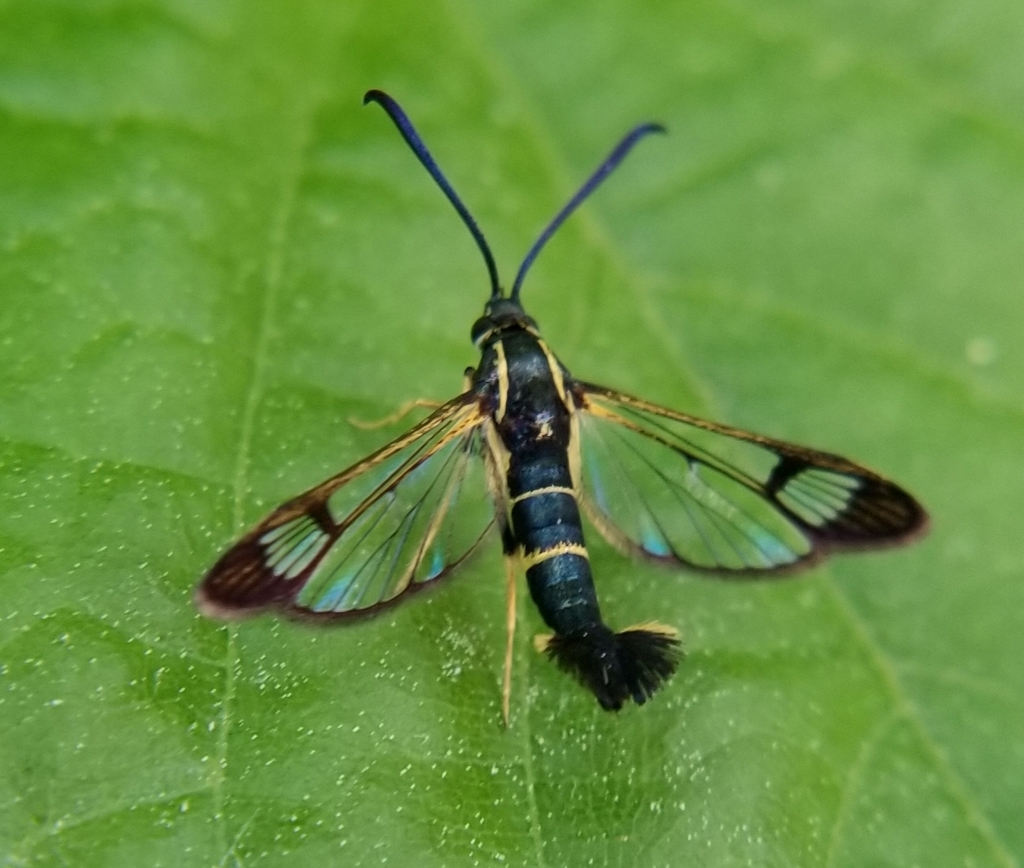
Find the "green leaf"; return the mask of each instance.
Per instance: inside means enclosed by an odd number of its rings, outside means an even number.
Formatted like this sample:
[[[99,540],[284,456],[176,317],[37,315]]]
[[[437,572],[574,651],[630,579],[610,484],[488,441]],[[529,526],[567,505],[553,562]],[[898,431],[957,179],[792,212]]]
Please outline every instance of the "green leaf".
[[[401,865],[1012,866],[1024,859],[1024,668],[1018,663],[1024,608],[1018,505],[1024,478],[1024,346],[1021,342],[1024,204],[1021,13],[1007,5],[741,2],[382,3],[9,0],[0,5],[0,428],[0,863],[14,865]],[[541,621],[521,593],[511,730],[499,725],[505,594],[497,545],[443,588],[371,622],[331,631],[260,618],[228,627],[201,618],[190,603],[193,586],[231,539],[275,504],[368,453],[398,430],[358,431],[347,419],[383,417],[410,397],[449,398],[474,358],[467,334],[486,297],[485,272],[468,235],[378,108],[359,105],[364,89],[381,86],[400,99],[491,240],[506,280],[539,228],[626,129],[639,120],[662,119],[673,134],[645,143],[543,253],[523,293],[558,355],[578,376],[867,462],[908,485],[934,513],[932,536],[912,549],[838,560],[809,576],[781,583],[722,584],[632,564],[594,541],[592,555],[605,614],[615,627],[653,618],[680,627],[689,654],[678,676],[647,706],[610,715],[529,647]]]

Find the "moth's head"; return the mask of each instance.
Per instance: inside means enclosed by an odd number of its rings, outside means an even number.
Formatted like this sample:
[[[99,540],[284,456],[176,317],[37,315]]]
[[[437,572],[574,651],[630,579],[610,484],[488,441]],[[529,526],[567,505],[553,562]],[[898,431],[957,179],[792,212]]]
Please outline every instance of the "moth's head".
[[[517,299],[497,297],[489,300],[485,306],[484,313],[473,325],[471,332],[471,338],[475,346],[480,347],[490,338],[497,334],[517,329],[524,330],[536,336],[539,335],[539,329],[533,318],[526,314]]]

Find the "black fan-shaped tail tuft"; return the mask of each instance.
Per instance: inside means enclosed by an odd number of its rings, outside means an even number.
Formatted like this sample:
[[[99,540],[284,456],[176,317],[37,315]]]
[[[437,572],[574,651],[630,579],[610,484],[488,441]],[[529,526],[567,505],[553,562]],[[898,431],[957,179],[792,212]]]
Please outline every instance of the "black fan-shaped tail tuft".
[[[682,655],[675,630],[657,625],[648,625],[628,629],[616,634],[603,625],[597,628],[572,635],[554,635],[542,646],[549,657],[591,691],[605,710],[619,710],[628,699],[642,705],[674,672]]]

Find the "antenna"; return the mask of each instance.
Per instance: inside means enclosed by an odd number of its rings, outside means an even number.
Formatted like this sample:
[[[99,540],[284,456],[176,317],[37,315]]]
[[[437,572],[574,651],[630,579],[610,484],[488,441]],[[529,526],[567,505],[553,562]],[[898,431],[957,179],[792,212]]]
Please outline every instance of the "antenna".
[[[365,94],[363,104],[375,102],[382,106],[396,126],[406,142],[454,207],[471,233],[485,261],[491,285],[491,299],[501,298],[501,292],[497,270],[493,255],[479,227],[442,172],[408,118],[396,101],[383,91],[372,89]]]
[[[637,142],[649,134],[666,132],[665,127],[657,123],[645,123],[634,128],[624,137],[569,201],[556,215],[542,232],[526,255],[515,278],[510,295],[511,300],[518,302],[521,286],[528,270],[545,244],[562,224],[576,209],[624,159]]]

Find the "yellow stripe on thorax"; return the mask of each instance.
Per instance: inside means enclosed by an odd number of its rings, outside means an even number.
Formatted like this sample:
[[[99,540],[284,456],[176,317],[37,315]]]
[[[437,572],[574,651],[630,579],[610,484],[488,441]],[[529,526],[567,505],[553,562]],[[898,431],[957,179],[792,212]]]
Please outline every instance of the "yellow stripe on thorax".
[[[567,408],[571,411],[575,408],[567,396],[561,367],[557,359],[544,341],[538,338],[537,342],[544,354],[547,360],[552,379],[559,397]]]
[[[500,425],[506,414],[509,390],[509,377],[507,361],[502,341],[495,341],[495,350],[497,357],[497,368],[499,392],[499,403],[495,419]]]

